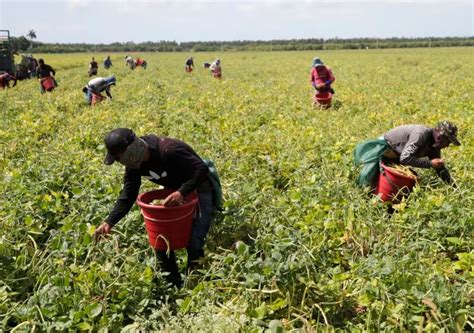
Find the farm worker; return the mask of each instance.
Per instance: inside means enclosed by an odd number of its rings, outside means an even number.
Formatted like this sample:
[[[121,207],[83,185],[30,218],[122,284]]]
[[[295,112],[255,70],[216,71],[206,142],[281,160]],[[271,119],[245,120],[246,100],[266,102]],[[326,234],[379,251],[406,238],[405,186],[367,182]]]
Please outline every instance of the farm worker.
[[[39,59],[38,62],[39,65],[37,69],[37,76],[40,80],[45,78],[50,77],[53,79],[55,87],[59,86],[58,85],[54,77],[55,73],[54,69],[49,65],[45,63],[43,59]],[[42,84],[40,83],[41,92],[44,94],[45,90]]]
[[[29,56],[28,54],[29,64],[29,69],[30,78],[32,78],[36,76],[37,72],[36,73],[37,69],[38,65],[39,65],[37,59],[36,59],[30,54]]]
[[[10,88],[10,81],[14,81],[13,86],[11,87],[15,87],[17,83],[17,81],[16,77],[8,73],[2,73],[4,74],[0,74],[0,88],[4,89],[5,87]]]
[[[441,150],[448,147],[451,143],[459,147],[460,143],[457,137],[457,128],[452,122],[446,121],[441,121],[433,128],[421,125],[404,125],[396,127],[386,133],[378,139],[365,142],[356,146],[354,153],[355,161],[356,165],[362,165],[362,169],[358,177],[357,182],[359,186],[369,185],[373,186],[376,181],[379,170],[379,163],[383,160],[389,163],[396,163],[409,166],[423,168],[433,168],[443,181],[449,184],[455,185],[444,162],[441,158]]]
[[[104,64],[103,64],[105,69],[110,69],[108,68],[112,67],[112,63],[110,57],[111,56],[107,56],[105,60],[104,58]]]
[[[135,63],[132,57],[131,56],[127,56],[125,57],[126,65],[128,66],[132,69],[136,68],[135,67]]]
[[[83,91],[86,101],[90,106],[92,102],[93,94],[95,94],[103,98],[102,92],[105,91],[106,95],[112,100],[112,96],[110,90],[111,86],[116,84],[116,79],[114,75],[106,78],[97,77],[89,81],[87,85],[83,87],[82,91]]]
[[[333,94],[336,92],[331,88],[331,84],[336,80],[330,68],[324,65],[324,64],[319,57],[314,58],[310,75],[310,81],[315,89],[319,92],[330,92]]]
[[[193,57],[190,57],[186,60],[185,65],[185,69],[187,72],[191,72],[194,68],[194,64]]]
[[[213,207],[218,206],[220,201],[220,190],[213,179],[213,172],[192,148],[187,144],[179,140],[150,134],[138,138],[131,129],[119,128],[113,130],[106,135],[104,140],[107,152],[104,162],[108,166],[116,161],[125,166],[124,184],[121,193],[108,217],[98,228],[95,233],[95,237],[110,233],[113,226],[129,212],[137,198],[141,184],[141,178],[145,177],[154,183],[169,189],[176,189],[163,202],[164,207],[175,206],[182,203],[185,196],[194,191],[198,193],[199,212],[193,221],[190,243],[187,248],[188,262],[188,270],[195,268],[198,260],[204,256],[204,242],[210,227]],[[169,273],[167,280],[179,288],[182,283],[178,269],[174,252],[172,250],[167,256],[166,251],[156,250],[156,254],[160,261],[162,268]]]
[[[219,80],[222,76],[222,72],[221,63],[220,59],[217,59],[211,64],[210,69],[214,78],[219,78]]]
[[[140,58],[137,58],[135,61],[135,66],[142,67],[143,67],[145,70],[147,66],[147,62],[144,60]]]
[[[89,72],[88,70],[89,77],[94,76],[92,75],[97,75],[98,71],[98,63],[96,62],[94,57],[92,57],[92,59],[89,65]]]

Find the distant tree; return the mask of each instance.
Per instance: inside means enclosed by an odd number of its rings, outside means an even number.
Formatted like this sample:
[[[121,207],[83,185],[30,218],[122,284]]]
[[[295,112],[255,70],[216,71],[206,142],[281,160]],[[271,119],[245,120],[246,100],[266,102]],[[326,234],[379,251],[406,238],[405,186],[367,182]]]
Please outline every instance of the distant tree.
[[[32,29],[30,29],[27,35],[27,36],[30,40],[31,41],[30,45],[30,49],[32,49],[33,45],[33,40],[37,38],[36,32]]]

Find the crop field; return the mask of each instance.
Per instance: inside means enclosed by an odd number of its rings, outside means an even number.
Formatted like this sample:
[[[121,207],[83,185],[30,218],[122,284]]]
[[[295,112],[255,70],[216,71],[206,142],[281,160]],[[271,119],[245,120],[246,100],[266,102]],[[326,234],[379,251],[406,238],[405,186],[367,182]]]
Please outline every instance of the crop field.
[[[20,81],[15,88],[0,91],[0,331],[30,332],[91,331],[95,332],[140,331],[187,332],[405,332],[460,332],[474,329],[474,134],[474,61],[472,48],[371,50],[344,51],[193,54],[197,68],[190,75],[184,72],[185,53],[132,54],[148,60],[148,69],[126,69],[123,54],[110,54],[114,65],[109,71],[102,68],[104,54],[40,55],[55,69],[59,87],[51,93],[40,94],[38,80]],[[95,244],[91,235],[107,216],[122,188],[123,166],[104,166],[104,134],[117,127],[130,127],[139,135],[152,133],[177,138],[189,143],[201,157],[213,159],[220,173],[225,203],[206,240],[206,258],[201,269],[186,277],[184,289],[167,288],[147,238],[142,217],[136,205],[107,238]],[[357,173],[351,153],[358,142],[376,138],[398,124],[423,124],[433,126],[444,118],[457,124],[462,146],[443,149],[443,157],[459,187],[455,190],[442,182],[432,170],[417,169],[422,179],[408,199],[399,204],[391,217],[386,207],[354,184]],[[324,111],[313,107],[309,74],[312,58],[318,55],[335,73],[333,108]],[[116,75],[118,84],[112,88],[113,99],[89,108],[80,89],[88,82],[87,67],[92,55],[99,61],[99,76]],[[220,56],[224,78],[215,81],[201,65]],[[184,272],[186,251],[178,251],[180,269]],[[155,188],[151,182],[143,181],[141,192]]]

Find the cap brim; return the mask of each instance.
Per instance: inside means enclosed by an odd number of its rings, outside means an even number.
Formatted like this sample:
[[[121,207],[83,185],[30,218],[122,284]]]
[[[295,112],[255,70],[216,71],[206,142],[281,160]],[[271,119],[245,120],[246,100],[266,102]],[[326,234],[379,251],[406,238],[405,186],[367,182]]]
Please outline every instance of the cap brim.
[[[459,140],[457,138],[453,137],[452,137],[447,138],[451,141],[451,143],[457,146],[460,146],[461,144]]]
[[[104,160],[104,164],[109,165],[113,164],[115,162],[115,158],[112,154],[108,153],[107,153],[105,158]]]

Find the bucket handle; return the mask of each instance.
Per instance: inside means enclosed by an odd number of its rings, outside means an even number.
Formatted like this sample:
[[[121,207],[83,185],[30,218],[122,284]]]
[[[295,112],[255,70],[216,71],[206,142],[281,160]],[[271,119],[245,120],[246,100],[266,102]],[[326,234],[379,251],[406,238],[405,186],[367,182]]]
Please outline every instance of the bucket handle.
[[[170,252],[170,245],[169,241],[166,237],[165,235],[161,234],[160,234],[155,238],[155,242],[160,238],[164,241],[167,247],[166,254],[169,258]]]
[[[143,209],[141,209],[141,213],[145,219],[155,222],[163,222],[165,223],[174,222],[176,221],[184,218],[194,214],[195,210],[195,207],[190,213],[184,216],[179,217],[179,218],[164,220],[160,220],[153,218],[150,217],[144,214]]]

